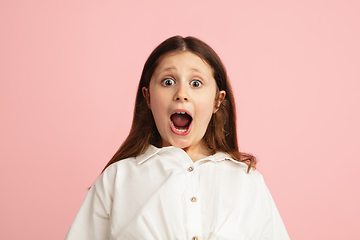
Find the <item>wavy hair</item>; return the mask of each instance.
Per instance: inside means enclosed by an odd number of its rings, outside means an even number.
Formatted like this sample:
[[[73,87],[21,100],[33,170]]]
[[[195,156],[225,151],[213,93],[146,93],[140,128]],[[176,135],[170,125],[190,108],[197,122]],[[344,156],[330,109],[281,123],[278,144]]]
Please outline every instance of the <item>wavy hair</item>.
[[[103,171],[111,164],[126,158],[134,157],[142,153],[150,143],[160,148],[161,137],[156,127],[152,113],[142,92],[143,87],[149,88],[150,80],[159,63],[161,57],[168,52],[187,51],[194,53],[206,62],[212,67],[215,81],[217,85],[218,91],[222,90],[226,90],[226,95],[219,108],[212,116],[205,134],[203,138],[208,148],[212,154],[219,152],[226,152],[234,159],[248,164],[248,171],[256,166],[256,160],[253,155],[239,151],[237,139],[236,118],[236,111],[234,97],[225,68],[219,57],[213,49],[204,42],[194,37],[190,37],[173,36],[164,41],[158,46],[153,51],[145,62],[138,88],[136,98],[132,125],[128,136],[118,150],[107,164]]]

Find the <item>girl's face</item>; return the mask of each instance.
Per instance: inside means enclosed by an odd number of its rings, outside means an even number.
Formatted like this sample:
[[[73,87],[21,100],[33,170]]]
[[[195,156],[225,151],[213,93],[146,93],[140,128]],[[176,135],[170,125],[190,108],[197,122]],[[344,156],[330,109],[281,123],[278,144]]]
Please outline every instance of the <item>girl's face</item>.
[[[216,83],[213,77],[213,70],[206,62],[196,55],[188,51],[183,52],[171,52],[163,55],[150,81],[149,88],[143,88],[143,93],[151,110],[158,130],[162,139],[162,146],[173,146],[184,149],[188,153],[194,154],[207,155],[207,149],[202,141],[208,125],[213,113],[215,113],[225,97],[225,91],[218,91]]]

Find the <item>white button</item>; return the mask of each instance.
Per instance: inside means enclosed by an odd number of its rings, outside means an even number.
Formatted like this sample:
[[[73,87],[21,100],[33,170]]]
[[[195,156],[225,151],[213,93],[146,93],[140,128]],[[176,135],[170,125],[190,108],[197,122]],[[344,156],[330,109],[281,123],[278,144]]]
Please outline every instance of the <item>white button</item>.
[[[191,172],[195,169],[193,167],[189,167],[187,170],[190,172]]]
[[[196,197],[192,197],[190,200],[192,201],[190,202],[196,202],[197,201]]]

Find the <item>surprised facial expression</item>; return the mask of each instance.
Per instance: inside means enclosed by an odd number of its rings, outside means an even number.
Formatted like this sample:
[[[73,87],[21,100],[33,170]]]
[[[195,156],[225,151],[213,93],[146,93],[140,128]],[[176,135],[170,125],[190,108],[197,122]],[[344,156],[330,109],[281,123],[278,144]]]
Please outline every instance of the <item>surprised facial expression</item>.
[[[225,91],[218,91],[216,83],[213,74],[213,69],[203,59],[188,51],[184,52],[170,52],[161,57],[161,59],[150,81],[149,88],[143,88],[143,93],[151,110],[158,130],[162,139],[162,146],[173,146],[181,148],[186,151],[190,149],[193,150],[199,148],[199,151],[205,145],[201,143],[213,113],[216,112],[221,102],[225,97]]]

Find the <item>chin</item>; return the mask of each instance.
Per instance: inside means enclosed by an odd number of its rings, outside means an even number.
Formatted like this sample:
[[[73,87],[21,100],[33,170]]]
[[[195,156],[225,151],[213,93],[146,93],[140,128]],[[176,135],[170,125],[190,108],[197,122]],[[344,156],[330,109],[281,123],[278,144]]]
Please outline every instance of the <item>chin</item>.
[[[173,141],[169,144],[171,145],[178,148],[185,149],[187,148],[196,146],[197,144],[194,143],[189,141],[190,140],[180,139],[178,140]]]

